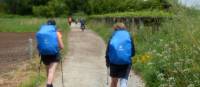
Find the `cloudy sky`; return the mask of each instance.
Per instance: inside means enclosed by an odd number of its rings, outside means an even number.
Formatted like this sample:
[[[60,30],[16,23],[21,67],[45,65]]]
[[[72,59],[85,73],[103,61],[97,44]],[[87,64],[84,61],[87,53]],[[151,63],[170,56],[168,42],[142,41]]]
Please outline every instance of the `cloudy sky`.
[[[180,0],[181,3],[185,5],[191,7],[189,6],[194,6],[200,8],[200,0]]]

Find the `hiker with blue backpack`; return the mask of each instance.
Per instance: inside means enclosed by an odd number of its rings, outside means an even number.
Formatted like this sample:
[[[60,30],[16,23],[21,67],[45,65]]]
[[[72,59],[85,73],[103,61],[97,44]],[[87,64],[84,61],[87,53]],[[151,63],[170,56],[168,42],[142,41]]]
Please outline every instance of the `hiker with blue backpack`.
[[[119,79],[120,81],[120,87],[127,87],[128,79],[130,72],[132,64],[132,58],[135,54],[135,49],[132,37],[127,30],[124,24],[122,23],[116,23],[113,27],[114,31],[108,43],[107,49],[106,52],[106,65],[110,72],[111,80],[111,87],[117,87],[118,81]]]
[[[55,71],[58,64],[61,58],[60,57],[60,50],[64,48],[64,45],[63,44],[61,32],[58,31],[56,27],[56,23],[54,19],[53,21],[52,19],[47,21],[47,24],[45,24],[41,26],[39,31],[36,33],[37,45],[37,46],[41,60],[46,67],[47,77],[47,83],[46,87],[53,87],[53,84],[52,84],[54,76]]]

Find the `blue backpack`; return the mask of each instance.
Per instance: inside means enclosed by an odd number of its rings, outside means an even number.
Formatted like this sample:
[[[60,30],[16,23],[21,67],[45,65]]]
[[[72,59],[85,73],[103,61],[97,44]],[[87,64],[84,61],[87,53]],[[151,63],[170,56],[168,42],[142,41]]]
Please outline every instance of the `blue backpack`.
[[[57,35],[56,26],[52,25],[43,25],[39,28],[41,29],[36,33],[37,45],[38,50],[41,56],[42,55],[54,55],[58,53],[59,51],[58,42]]]
[[[109,45],[108,43],[109,47],[108,53],[109,59],[111,64],[131,64],[132,50],[131,36],[130,35],[128,31],[122,29],[120,30],[114,31],[111,39],[110,40]]]

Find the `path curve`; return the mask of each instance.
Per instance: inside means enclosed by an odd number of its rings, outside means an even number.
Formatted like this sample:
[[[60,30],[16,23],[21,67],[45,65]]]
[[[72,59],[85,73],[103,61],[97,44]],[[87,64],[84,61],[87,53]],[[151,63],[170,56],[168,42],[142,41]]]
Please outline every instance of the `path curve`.
[[[82,32],[79,28],[80,25],[72,24],[71,31],[69,32],[68,39],[68,53],[65,57],[65,61],[63,63],[63,67],[64,83],[65,87],[108,87],[106,84],[106,75],[105,57],[104,59],[105,51],[105,44],[103,40],[97,35],[93,32],[89,30]],[[137,75],[133,74],[129,82],[129,87],[143,87],[142,81],[140,79]],[[57,87],[63,87],[62,84],[62,76],[60,72],[60,76],[59,74],[54,81],[54,86]]]

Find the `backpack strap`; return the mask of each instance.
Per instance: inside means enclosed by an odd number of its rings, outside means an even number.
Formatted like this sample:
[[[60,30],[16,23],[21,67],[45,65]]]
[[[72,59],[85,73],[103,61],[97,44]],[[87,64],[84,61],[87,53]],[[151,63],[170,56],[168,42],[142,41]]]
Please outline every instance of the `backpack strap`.
[[[135,50],[134,39],[132,38],[134,38],[132,34],[130,32],[129,34],[131,39],[132,51],[132,56],[131,54],[132,57],[135,56]]]

